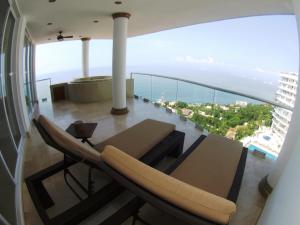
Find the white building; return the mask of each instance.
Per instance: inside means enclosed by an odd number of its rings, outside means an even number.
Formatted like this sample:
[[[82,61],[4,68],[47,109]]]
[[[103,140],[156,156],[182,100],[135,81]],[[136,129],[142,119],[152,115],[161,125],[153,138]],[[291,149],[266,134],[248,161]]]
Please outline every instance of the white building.
[[[294,108],[295,101],[298,81],[298,74],[294,73],[281,73],[280,76],[281,77],[278,91],[276,93],[276,101],[281,104],[286,105],[292,108]],[[283,142],[287,133],[287,132],[292,115],[292,111],[291,111],[277,107],[276,106],[273,113],[272,130],[273,135],[278,139],[278,143],[280,143],[278,147],[280,149]]]

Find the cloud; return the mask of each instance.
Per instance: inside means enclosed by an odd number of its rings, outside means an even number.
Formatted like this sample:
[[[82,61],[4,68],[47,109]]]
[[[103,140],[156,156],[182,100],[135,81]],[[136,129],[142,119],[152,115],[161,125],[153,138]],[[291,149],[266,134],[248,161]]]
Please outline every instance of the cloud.
[[[176,58],[176,62],[182,63],[195,64],[217,64],[216,60],[212,57],[208,56],[210,57],[203,58],[199,58],[191,56],[179,56],[177,57]]]
[[[276,74],[280,73],[275,71],[269,70],[268,70],[261,68],[257,67],[257,68],[252,69],[257,72],[264,73],[268,73]]]
[[[260,72],[264,73],[265,72],[269,72],[264,69],[260,68],[255,68],[254,71]]]

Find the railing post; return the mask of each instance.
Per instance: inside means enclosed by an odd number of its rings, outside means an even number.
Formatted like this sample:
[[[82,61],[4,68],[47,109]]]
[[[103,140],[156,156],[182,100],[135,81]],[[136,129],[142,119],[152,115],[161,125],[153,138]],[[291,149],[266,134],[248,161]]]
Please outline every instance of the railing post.
[[[152,102],[153,101],[152,96],[152,74],[150,77],[150,96],[151,94],[150,98]]]
[[[178,79],[177,81],[176,79],[177,83],[176,86],[177,84],[176,91],[176,103],[178,100]]]
[[[216,91],[217,90],[213,89],[213,104],[215,104]]]

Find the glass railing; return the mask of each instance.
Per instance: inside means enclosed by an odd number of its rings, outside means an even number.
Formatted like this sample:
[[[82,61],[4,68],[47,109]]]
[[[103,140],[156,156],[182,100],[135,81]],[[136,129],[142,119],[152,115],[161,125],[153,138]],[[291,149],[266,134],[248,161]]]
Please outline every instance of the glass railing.
[[[219,134],[234,139],[242,141],[249,149],[275,159],[281,148],[283,137],[278,137],[279,134],[275,132],[277,124],[273,124],[273,117],[276,113],[275,109],[277,108],[286,112],[290,116],[292,113],[293,108],[287,105],[261,97],[254,96],[201,83],[177,78],[159,75],[139,73],[131,73],[131,78],[134,79],[134,93],[136,97],[140,97],[161,106],[166,107],[167,111],[176,113],[194,122],[197,126],[205,129],[209,132]],[[286,120],[282,122],[286,123]]]
[[[36,80],[36,83],[37,97],[39,101],[39,102],[43,102],[50,101],[51,99],[51,94],[50,90],[51,82],[51,78],[48,78],[44,79]]]
[[[37,97],[39,104],[39,108],[40,112],[44,114],[49,116],[53,116],[53,112],[51,98],[51,92],[50,88],[51,84],[51,78],[48,78],[44,79],[36,80],[35,85],[36,83]]]

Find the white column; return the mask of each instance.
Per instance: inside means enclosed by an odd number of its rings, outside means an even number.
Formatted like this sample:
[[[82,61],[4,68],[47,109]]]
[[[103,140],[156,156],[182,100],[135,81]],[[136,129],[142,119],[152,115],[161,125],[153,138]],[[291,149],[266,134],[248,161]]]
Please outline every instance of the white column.
[[[126,57],[127,37],[127,33],[128,21],[130,17],[130,13],[116,13],[112,15],[114,20],[113,39],[113,46],[112,79],[112,107],[111,114],[124,114],[128,112],[126,102]]]
[[[90,38],[86,38],[88,37],[84,38],[81,38],[82,42],[82,71],[83,77],[88,77],[89,75],[89,44]]]
[[[294,108],[293,113],[288,131],[280,153],[275,165],[273,169],[269,175],[268,174],[267,180],[268,184],[273,188],[275,187],[283,171],[286,166],[289,159],[290,159],[291,155],[295,148],[295,145],[297,141],[300,137],[300,128],[299,124],[300,118],[300,83],[298,83],[297,92]],[[298,34],[299,36],[300,26],[300,6],[299,2],[296,0],[294,1],[295,13],[297,17],[298,30]]]
[[[285,142],[283,146],[283,151],[280,155],[273,171],[269,176],[269,183],[275,187],[272,193],[269,197],[264,209],[261,217],[258,222],[258,225],[281,225],[285,224],[292,225],[298,225],[300,220],[300,212],[299,214],[300,203],[299,199],[300,193],[300,181],[299,177],[300,165],[300,128],[299,124],[300,120],[300,85],[298,85],[296,100],[290,127],[287,134]],[[300,0],[293,0],[294,11],[297,19],[298,29],[298,37],[300,30]]]

